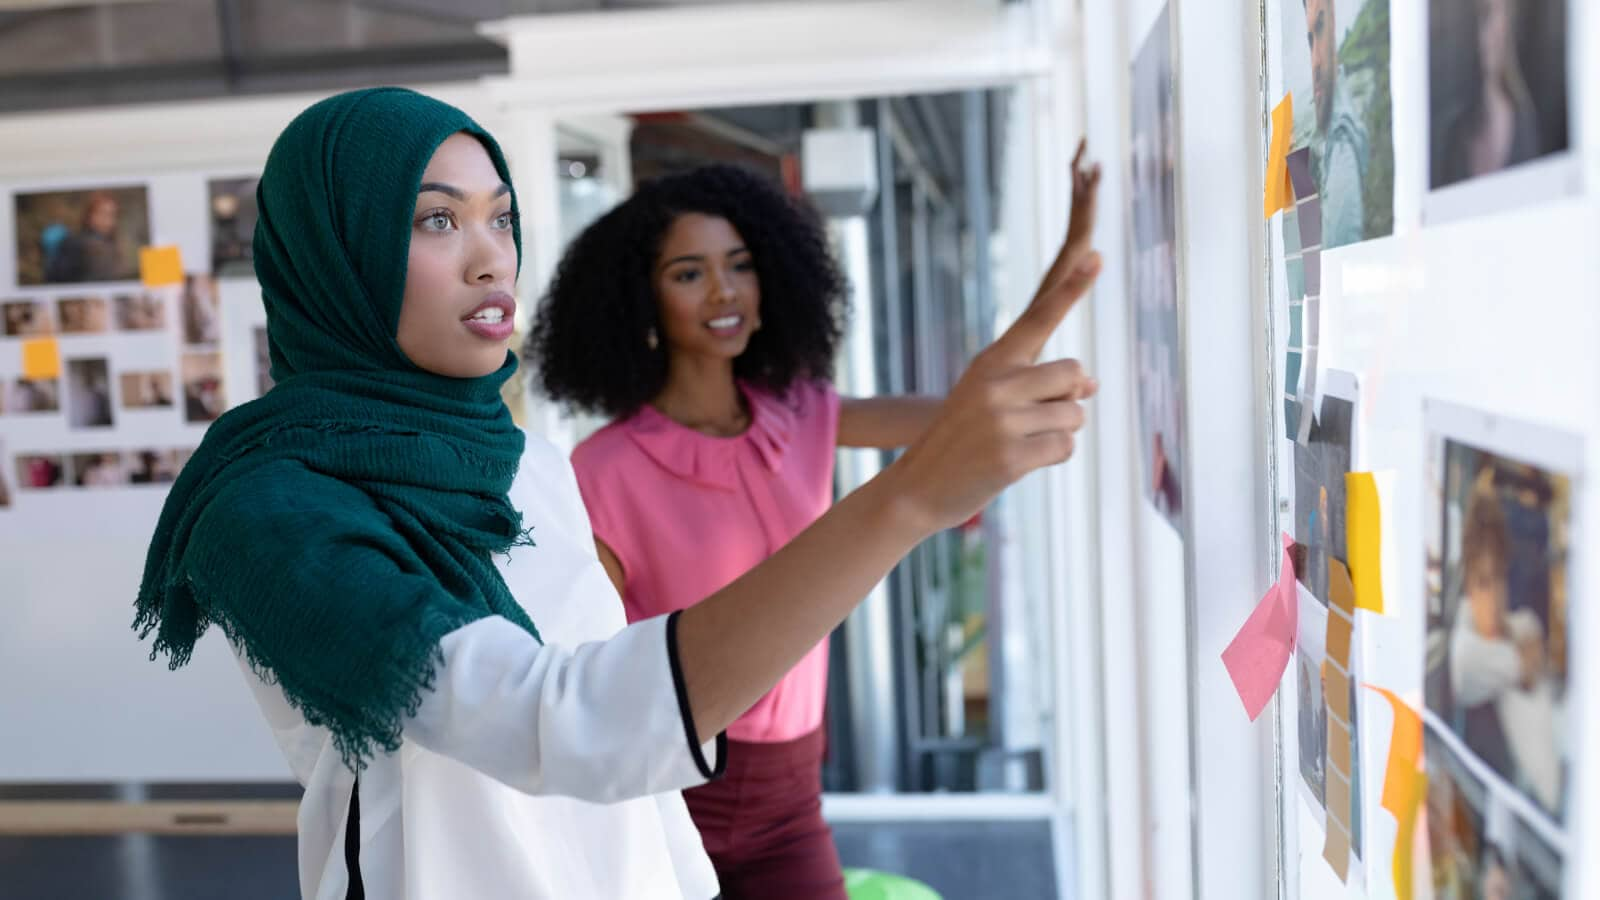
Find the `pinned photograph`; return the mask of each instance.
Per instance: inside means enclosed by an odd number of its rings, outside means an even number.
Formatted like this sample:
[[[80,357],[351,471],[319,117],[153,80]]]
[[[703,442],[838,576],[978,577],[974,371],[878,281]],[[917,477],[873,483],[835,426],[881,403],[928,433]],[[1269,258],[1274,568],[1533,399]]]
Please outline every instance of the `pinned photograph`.
[[[275,384],[271,374],[271,361],[267,329],[263,326],[258,326],[252,331],[255,362],[257,396],[265,395]]]
[[[208,183],[209,207],[211,223],[212,273],[218,277],[254,277],[252,250],[257,211],[255,191],[260,178],[258,177],[213,180]]]
[[[15,203],[17,283],[27,285],[137,280],[139,276],[138,251],[150,240],[147,190],[143,187],[118,186],[105,188],[16,194]]]
[[[1183,387],[1177,309],[1176,230],[1176,156],[1170,12],[1164,10],[1133,63],[1131,283],[1135,310],[1135,371],[1144,493],[1173,528],[1183,533],[1185,443],[1182,418]]]
[[[185,275],[183,298],[183,327],[184,343],[194,345],[215,345],[220,339],[221,328],[220,295],[216,279],[210,275]]]
[[[1425,817],[1433,895],[1438,900],[1557,900],[1562,896],[1563,856],[1541,833],[1516,815],[1496,785],[1477,776],[1473,766],[1430,726],[1424,736],[1427,783]]]
[[[74,334],[96,334],[110,331],[110,316],[109,305],[104,297],[72,297],[59,299],[56,304],[61,333],[65,335]]]
[[[65,468],[62,456],[58,454],[30,454],[16,456],[17,485],[20,490],[35,490],[56,488],[62,485],[65,474]]]
[[[208,423],[215,420],[226,409],[223,387],[223,365],[220,353],[189,353],[182,356],[181,369],[184,397],[185,421],[192,423]]]
[[[67,360],[67,410],[70,427],[82,429],[111,427],[114,421],[112,409],[110,376],[108,363],[105,358]]]
[[[1439,188],[1513,168],[1569,149],[1568,29],[1566,0],[1429,0],[1429,130],[1431,141],[1430,186]]]
[[[175,480],[179,467],[175,450],[142,449],[128,452],[127,463],[130,483],[142,485],[147,484],[169,484]]]
[[[93,453],[74,454],[71,458],[72,484],[78,487],[94,488],[123,486],[129,483],[128,473],[121,454],[117,452],[97,452]]]
[[[58,379],[31,380],[18,378],[10,383],[4,407],[7,414],[25,414],[56,413],[60,411],[60,388]]]
[[[1527,816],[1558,824],[1566,821],[1573,758],[1567,732],[1569,685],[1568,639],[1573,477],[1581,461],[1581,442],[1574,437],[1444,404],[1429,404],[1431,491],[1436,504],[1429,513],[1425,693],[1426,716],[1467,760],[1485,770],[1485,779],[1503,785]]]
[[[125,331],[158,331],[166,328],[166,301],[160,294],[153,292],[117,295],[114,299],[117,329]]]
[[[172,408],[174,401],[174,381],[172,373],[166,370],[153,370],[151,371],[127,372],[120,375],[121,398],[123,407],[129,409]]]
[[[1301,208],[1301,230],[1315,224],[1319,243],[1325,250],[1392,234],[1394,219],[1394,156],[1390,80],[1390,0],[1279,0],[1282,12],[1284,88],[1294,96],[1292,151],[1309,149],[1304,170],[1320,203],[1313,217]],[[1298,201],[1308,199],[1306,178],[1291,170]]]
[[[4,334],[8,337],[34,337],[47,336],[54,333],[54,328],[48,305],[44,302],[28,300],[7,301],[0,307],[4,321]]]
[[[12,495],[11,480],[6,466],[0,464],[0,511],[10,510],[12,503]],[[0,441],[0,460],[6,459],[6,447],[4,441]]]

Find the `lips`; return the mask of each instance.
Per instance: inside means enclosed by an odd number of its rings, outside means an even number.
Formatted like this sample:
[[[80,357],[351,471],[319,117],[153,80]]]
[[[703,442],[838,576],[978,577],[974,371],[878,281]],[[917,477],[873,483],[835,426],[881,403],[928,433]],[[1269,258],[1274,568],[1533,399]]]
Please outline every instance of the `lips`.
[[[742,330],[746,318],[740,314],[730,314],[706,321],[705,327],[718,337],[730,337],[738,335]]]
[[[515,300],[508,293],[498,292],[490,295],[461,320],[464,326],[471,332],[482,338],[492,341],[502,341],[510,337],[515,327],[514,319],[516,307]]]

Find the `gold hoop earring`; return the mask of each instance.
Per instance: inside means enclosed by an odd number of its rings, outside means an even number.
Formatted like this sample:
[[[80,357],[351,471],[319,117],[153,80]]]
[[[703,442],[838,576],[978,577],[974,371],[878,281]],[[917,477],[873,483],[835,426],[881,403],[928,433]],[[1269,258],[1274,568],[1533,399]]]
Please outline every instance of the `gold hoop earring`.
[[[647,347],[651,350],[656,350],[659,345],[659,339],[655,327],[651,326],[648,331],[646,337],[646,341]]]

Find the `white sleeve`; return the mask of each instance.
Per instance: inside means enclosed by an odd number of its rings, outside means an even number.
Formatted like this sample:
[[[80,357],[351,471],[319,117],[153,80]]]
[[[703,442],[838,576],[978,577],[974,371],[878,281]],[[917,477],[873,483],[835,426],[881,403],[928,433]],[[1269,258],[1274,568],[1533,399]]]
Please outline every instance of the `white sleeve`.
[[[449,633],[441,642],[444,661],[436,670],[435,685],[404,728],[404,737],[435,753],[451,757],[525,793],[564,795],[600,804],[692,787],[719,776],[725,764],[725,732],[703,746],[697,739],[676,655],[676,613],[637,622],[608,639],[569,648],[538,643],[530,634],[499,616],[484,618]]]
[[[1474,706],[1493,700],[1520,683],[1522,669],[1521,660],[1515,647],[1509,640],[1484,638],[1471,626],[1469,612],[1465,608],[1458,610],[1451,642],[1450,662],[1451,686],[1457,703],[1464,706]]]

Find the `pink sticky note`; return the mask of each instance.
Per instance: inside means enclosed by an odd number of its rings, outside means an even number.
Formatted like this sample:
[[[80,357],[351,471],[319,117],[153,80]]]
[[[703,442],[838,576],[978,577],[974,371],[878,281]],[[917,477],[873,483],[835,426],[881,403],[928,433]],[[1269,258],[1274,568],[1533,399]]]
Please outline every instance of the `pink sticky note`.
[[[1295,648],[1298,624],[1298,602],[1294,567],[1289,552],[1295,541],[1284,533],[1280,577],[1267,592],[1223,653],[1222,658],[1251,721],[1257,718],[1277,689]]]

